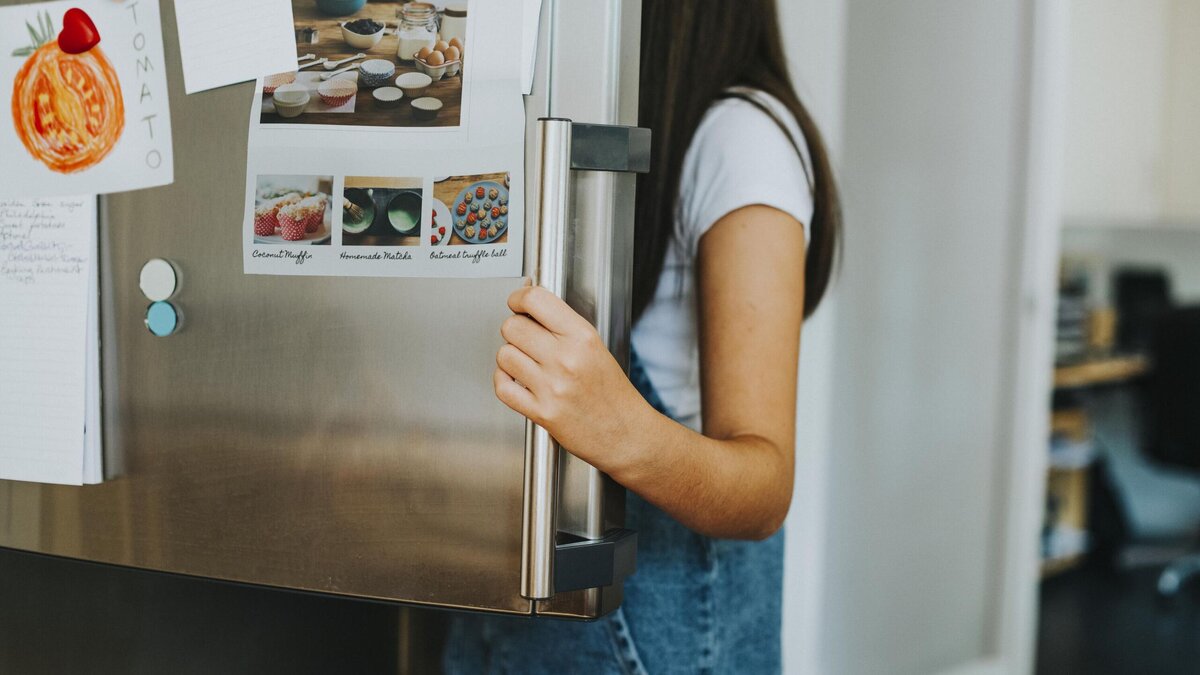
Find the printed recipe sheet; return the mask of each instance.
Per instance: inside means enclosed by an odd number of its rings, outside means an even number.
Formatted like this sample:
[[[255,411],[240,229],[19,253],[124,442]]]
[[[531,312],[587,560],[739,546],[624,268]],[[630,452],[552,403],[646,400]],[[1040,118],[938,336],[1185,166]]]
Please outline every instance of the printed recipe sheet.
[[[352,16],[325,17],[311,0],[293,0],[298,69],[260,78],[251,115],[243,242],[246,274],[370,276],[479,277],[517,276],[521,273],[524,232],[524,113],[521,86],[522,9],[520,3],[486,0],[439,3],[370,2]]]

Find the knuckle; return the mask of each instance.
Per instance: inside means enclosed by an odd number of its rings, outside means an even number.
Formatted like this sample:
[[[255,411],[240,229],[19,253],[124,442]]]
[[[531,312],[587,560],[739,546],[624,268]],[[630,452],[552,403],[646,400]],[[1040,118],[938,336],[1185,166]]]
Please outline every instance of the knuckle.
[[[563,354],[560,361],[561,367],[564,373],[571,377],[575,377],[583,373],[586,368],[586,357],[574,350],[570,350]]]
[[[555,426],[561,416],[561,407],[553,403],[549,403],[537,407],[535,414],[534,421],[541,426],[548,428]]]
[[[605,348],[599,334],[594,330],[586,330],[580,338],[580,343],[583,348],[589,351]]]
[[[562,378],[557,378],[549,385],[550,393],[557,399],[565,399],[570,398],[574,388],[570,382]]]

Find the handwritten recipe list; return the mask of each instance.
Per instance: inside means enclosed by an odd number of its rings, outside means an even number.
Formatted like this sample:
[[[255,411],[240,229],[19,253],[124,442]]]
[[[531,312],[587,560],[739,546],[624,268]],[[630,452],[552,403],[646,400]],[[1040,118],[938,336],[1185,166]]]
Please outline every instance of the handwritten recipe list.
[[[100,481],[99,429],[86,429],[90,419],[98,421],[98,354],[96,348],[96,201],[94,196],[50,199],[0,200],[0,317],[0,411],[0,478],[75,485]]]

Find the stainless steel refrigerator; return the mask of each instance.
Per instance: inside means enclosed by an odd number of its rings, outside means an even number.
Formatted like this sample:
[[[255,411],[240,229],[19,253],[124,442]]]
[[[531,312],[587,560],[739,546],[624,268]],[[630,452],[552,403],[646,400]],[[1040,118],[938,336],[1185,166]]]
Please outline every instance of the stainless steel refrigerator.
[[[177,179],[170,187],[108,196],[101,201],[101,320],[106,463],[113,477],[100,485],[80,488],[0,481],[0,547],[149,570],[316,592],[487,612],[593,618],[613,610],[622,600],[622,577],[632,569],[633,536],[622,529],[624,492],[604,475],[555,447],[545,435],[496,400],[490,383],[508,296],[520,279],[461,280],[251,276],[243,274],[241,233],[250,84],[184,97],[179,62],[169,57]],[[639,0],[559,0],[544,5],[533,95],[527,97],[527,273],[564,293],[571,305],[594,322],[619,360],[627,355],[635,169],[645,169],[646,135],[637,131]],[[152,336],[143,324],[147,303],[138,288],[139,269],[152,258],[167,258],[179,271],[182,330],[166,339]],[[163,4],[167,55],[177,52],[173,10]],[[618,128],[540,122],[547,116]]]

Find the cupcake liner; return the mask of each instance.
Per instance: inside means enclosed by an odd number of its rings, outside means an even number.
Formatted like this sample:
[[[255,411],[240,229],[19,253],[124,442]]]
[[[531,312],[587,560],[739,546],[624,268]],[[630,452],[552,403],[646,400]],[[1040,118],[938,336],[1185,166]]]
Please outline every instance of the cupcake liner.
[[[254,234],[257,236],[269,236],[273,234],[278,226],[277,212],[274,208],[256,209],[254,223]]]
[[[299,241],[304,239],[305,232],[302,227],[290,225],[281,228],[280,233],[281,238],[287,241]]]
[[[290,73],[282,73],[268,76],[264,79],[263,94],[273,94],[276,89],[280,86],[294,83],[296,79],[296,72]]]
[[[323,210],[318,210],[314,209],[305,217],[305,231],[310,234],[315,233],[318,231],[323,223],[324,218],[324,214]]]
[[[279,210],[277,217],[281,229],[285,230],[292,226],[304,231],[307,218],[307,211],[297,205],[289,205]]]

